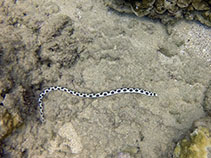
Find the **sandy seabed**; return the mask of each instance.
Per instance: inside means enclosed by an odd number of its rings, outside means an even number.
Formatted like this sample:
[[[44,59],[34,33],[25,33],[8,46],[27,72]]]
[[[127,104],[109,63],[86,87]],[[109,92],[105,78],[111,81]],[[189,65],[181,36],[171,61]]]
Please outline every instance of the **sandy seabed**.
[[[8,136],[1,141],[1,157],[28,158],[170,158],[176,144],[192,126],[193,122],[207,115],[203,107],[204,96],[211,79],[211,30],[200,24],[192,22],[181,21],[168,29],[160,23],[130,15],[118,13],[106,7],[102,0],[32,0],[24,1],[2,0],[0,6],[0,88],[2,107],[12,115],[18,116],[21,125]],[[82,99],[63,92],[55,91],[50,93],[44,99],[46,122],[41,124],[39,118],[39,110],[37,104],[39,94],[44,88],[58,85],[82,92],[99,92],[124,87],[134,87],[146,89],[157,93],[159,97],[151,97],[135,94],[123,94],[97,99]]]

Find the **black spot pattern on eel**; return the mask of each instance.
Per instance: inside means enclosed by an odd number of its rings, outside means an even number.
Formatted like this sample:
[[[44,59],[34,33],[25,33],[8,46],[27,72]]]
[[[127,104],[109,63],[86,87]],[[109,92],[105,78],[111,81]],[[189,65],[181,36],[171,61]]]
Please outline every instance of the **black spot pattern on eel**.
[[[109,91],[102,92],[98,93],[93,93],[87,94],[89,93],[83,93],[77,92],[73,90],[68,89],[68,88],[57,86],[52,86],[42,91],[39,96],[38,103],[40,111],[40,114],[41,122],[44,122],[45,120],[44,113],[44,109],[42,100],[45,95],[52,91],[57,91],[57,90],[61,91],[66,92],[75,96],[81,97],[84,98],[98,98],[103,97],[110,96],[122,93],[127,93],[131,94],[133,93],[137,94],[141,94],[149,96],[157,96],[157,94],[149,91],[137,88],[122,88],[116,89]]]

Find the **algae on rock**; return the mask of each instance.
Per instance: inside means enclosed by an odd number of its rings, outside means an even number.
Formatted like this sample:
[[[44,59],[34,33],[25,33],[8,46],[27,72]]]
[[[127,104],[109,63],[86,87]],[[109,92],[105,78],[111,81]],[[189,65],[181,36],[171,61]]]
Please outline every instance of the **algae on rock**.
[[[207,27],[211,27],[211,1],[203,0],[179,0],[175,1],[171,0],[141,0],[143,1],[135,0],[104,0],[106,5],[120,12],[134,13],[135,14],[140,17],[146,16],[153,19],[160,19],[161,22],[165,24],[173,24],[179,20],[179,19],[194,20],[198,21],[203,24],[209,26]]]
[[[0,106],[0,141],[4,139],[7,136],[12,133],[13,130],[19,127],[22,123],[22,121],[19,115],[16,113],[11,114],[7,109],[2,106]]]
[[[178,143],[174,151],[174,158],[207,158],[207,147],[211,146],[211,134],[208,128],[204,127],[200,127],[196,129],[190,134],[190,138],[185,138]]]

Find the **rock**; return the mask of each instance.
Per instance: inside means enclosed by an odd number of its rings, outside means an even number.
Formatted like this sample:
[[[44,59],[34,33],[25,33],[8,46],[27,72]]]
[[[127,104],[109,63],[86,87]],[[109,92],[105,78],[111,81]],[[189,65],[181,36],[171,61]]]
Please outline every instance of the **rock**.
[[[108,0],[104,0],[106,5],[120,12],[127,12],[125,11],[126,9],[128,14],[129,13],[133,12],[135,14],[140,17],[146,16],[153,19],[160,19],[161,22],[165,24],[173,24],[180,19],[192,20],[196,20],[207,26],[211,27],[210,10],[211,12],[211,3],[205,0],[176,0],[178,1],[170,0],[144,0],[140,1],[136,0],[111,0],[113,1]],[[121,4],[121,8],[120,6],[119,4]]]
[[[155,0],[145,0],[141,1],[131,1],[131,7],[133,11],[137,16],[141,17],[149,14],[152,8],[153,8],[153,4],[155,3]]]
[[[81,152],[83,148],[80,138],[74,128],[72,124],[71,123],[67,123],[63,125],[59,130],[58,134],[66,140],[68,141],[64,142],[62,142],[66,144],[66,146],[69,146],[72,152],[72,153],[77,154]]]
[[[24,89],[20,86],[18,87],[13,91],[9,93],[8,91],[11,90],[11,83],[8,78],[3,81],[1,83],[0,81],[0,94],[5,96],[1,98],[1,102],[2,106],[0,106],[0,141],[4,139],[4,138],[12,133],[16,128],[20,127],[23,123],[22,117],[20,115],[19,108],[24,108],[24,106],[22,106],[24,103],[23,97],[23,93]],[[1,84],[5,82],[4,86],[2,85]]]
[[[176,4],[177,4],[175,0],[164,0],[164,6],[168,11],[168,12],[173,14],[177,12],[179,9]]]
[[[119,154],[118,152],[117,158],[131,158],[130,154],[128,153],[120,152]]]
[[[43,51],[40,54],[41,58],[44,60],[49,62],[49,67],[53,64],[59,63],[60,65],[61,66],[70,67],[75,64],[77,60],[79,57],[80,48],[79,47],[78,42],[73,36],[74,29],[72,20],[67,16],[63,15],[59,15],[48,19],[49,20],[44,23],[40,30],[40,42],[42,43],[42,47]],[[51,54],[50,56],[48,55]]]
[[[110,0],[106,1],[108,0],[105,0],[105,5],[110,7],[111,8],[116,8],[114,9],[120,12],[127,13],[132,13],[130,6],[130,4],[129,4],[124,1]]]
[[[205,93],[204,102],[203,103],[203,107],[205,111],[205,113],[206,111],[208,115],[211,116],[211,80],[209,84],[209,85]]]
[[[156,1],[155,4],[155,10],[158,14],[162,14],[167,10],[164,6],[164,1]]]
[[[193,0],[192,3],[193,7],[197,10],[201,10],[199,11],[206,10],[210,10],[210,7],[208,3],[204,0]]]
[[[177,5],[181,8],[185,8],[189,6],[191,2],[191,0],[177,0]]]
[[[174,44],[169,45],[167,46],[163,44],[159,46],[158,51],[167,57],[171,57],[176,55],[177,53],[176,49],[177,50],[178,49],[176,45]],[[172,49],[173,48],[175,49]]]
[[[40,29],[40,39],[39,39],[41,43],[46,43],[46,41],[50,41],[55,40],[56,37],[61,35],[64,32],[66,32],[66,34],[71,35],[73,32],[73,26],[72,28],[73,23],[71,19],[67,16],[58,14],[60,15],[53,17],[46,21]],[[67,27],[68,26],[70,27]]]
[[[199,120],[194,123],[194,130],[185,138],[178,142],[175,149],[174,148],[173,158],[207,158],[208,153],[207,148],[210,147],[211,143],[211,118],[207,117]]]
[[[201,15],[195,15],[194,19],[195,17],[195,20],[199,21],[203,24],[207,25],[207,26],[211,27],[211,12],[209,11],[206,12]]]
[[[2,77],[0,80],[0,92],[1,96],[4,96],[6,92],[10,90],[12,87],[12,81],[7,78],[9,77]],[[2,103],[2,100],[1,101]]]
[[[21,117],[16,113],[13,113],[13,114],[8,111],[5,107],[1,106],[0,107],[0,141],[4,139],[7,136],[13,132],[11,131],[13,131],[21,125],[22,123]]]

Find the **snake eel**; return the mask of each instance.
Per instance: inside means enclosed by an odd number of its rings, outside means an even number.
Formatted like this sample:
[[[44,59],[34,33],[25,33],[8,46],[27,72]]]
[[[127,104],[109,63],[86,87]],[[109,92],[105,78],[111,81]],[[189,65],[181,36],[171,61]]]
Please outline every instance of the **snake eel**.
[[[42,101],[44,96],[50,92],[53,91],[63,91],[73,95],[76,96],[84,98],[98,98],[102,97],[111,96],[116,94],[129,93],[141,94],[149,96],[157,96],[157,94],[153,92],[148,91],[143,89],[137,88],[120,88],[108,91],[101,92],[97,93],[82,93],[63,87],[57,86],[53,86],[46,89],[45,89],[40,93],[38,101],[40,112],[40,118],[41,122],[44,122],[45,120],[44,114],[43,101]]]

